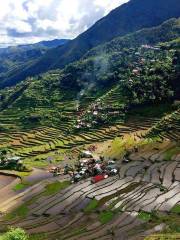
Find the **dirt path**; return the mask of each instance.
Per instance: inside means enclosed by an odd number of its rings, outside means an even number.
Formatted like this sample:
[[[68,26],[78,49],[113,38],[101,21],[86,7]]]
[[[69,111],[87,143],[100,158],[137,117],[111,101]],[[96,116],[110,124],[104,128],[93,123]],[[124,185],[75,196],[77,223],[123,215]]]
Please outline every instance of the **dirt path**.
[[[47,170],[34,168],[31,174],[23,179],[25,180],[23,181],[26,181],[32,184],[35,183],[39,182],[43,180],[48,179],[53,177],[53,174],[48,172]]]
[[[15,177],[2,175],[0,173],[0,190],[11,183],[16,179]]]
[[[16,194],[13,189],[13,187],[21,181],[20,178],[15,177],[11,176],[7,176],[3,175],[0,174],[0,203],[2,203],[7,200],[7,199],[12,197],[16,195]]]

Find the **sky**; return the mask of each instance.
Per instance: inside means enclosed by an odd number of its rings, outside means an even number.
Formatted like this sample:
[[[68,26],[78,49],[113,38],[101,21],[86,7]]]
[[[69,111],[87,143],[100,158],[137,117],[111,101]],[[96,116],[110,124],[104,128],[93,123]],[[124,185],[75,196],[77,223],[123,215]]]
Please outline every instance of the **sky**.
[[[73,39],[81,33],[88,29],[91,26],[98,20],[109,13],[113,9],[128,1],[129,0],[0,0],[0,47],[5,47],[10,45],[25,44],[32,43],[44,40],[51,40],[56,38],[61,39],[63,38],[68,39]]]

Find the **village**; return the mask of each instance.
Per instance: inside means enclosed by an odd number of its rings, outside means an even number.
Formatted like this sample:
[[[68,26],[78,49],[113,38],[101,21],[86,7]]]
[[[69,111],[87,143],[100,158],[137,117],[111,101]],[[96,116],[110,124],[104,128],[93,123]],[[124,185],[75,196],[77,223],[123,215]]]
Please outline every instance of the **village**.
[[[93,154],[94,149],[95,151],[95,146],[91,146],[91,152],[89,149],[87,150],[82,151],[79,156],[79,160],[74,164],[74,166],[67,164],[64,167],[60,166],[54,166],[49,169],[49,173],[50,172],[54,174],[54,176],[63,175],[69,175],[71,180],[71,183],[76,183],[80,181],[85,179],[90,178],[92,183],[96,183],[105,179],[111,176],[114,176],[119,174],[119,168],[114,160],[105,160],[103,156],[98,157]]]
[[[79,154],[78,160],[72,165],[68,163],[51,166],[48,171],[53,174],[54,177],[66,175],[68,175],[72,184],[88,178],[91,178],[91,182],[94,183],[101,181],[111,176],[114,176],[119,174],[119,168],[114,160],[105,160],[103,156],[97,157],[94,153],[96,147],[91,145],[88,149],[81,152]],[[32,171],[27,169],[22,160],[21,157],[15,156],[10,155],[6,150],[2,150],[0,153],[0,170],[6,170],[11,171],[13,170],[19,172]]]
[[[74,126],[75,130],[84,130],[93,128],[103,124],[109,124],[116,121],[118,118],[123,120],[126,113],[129,108],[128,104],[122,104],[119,101],[117,105],[116,102],[109,102],[111,103],[104,102],[104,98],[99,98],[89,105],[87,109],[84,109],[80,106],[79,101],[76,105],[76,111],[77,119]],[[148,73],[149,74],[154,72],[154,66],[157,60],[155,56],[157,53],[164,56],[167,58],[169,53],[170,52],[162,50],[160,46],[154,46],[145,44],[140,46],[139,48],[130,48],[128,53],[130,58],[132,58],[133,65],[128,65],[128,70],[127,76],[129,79],[127,83],[125,79],[119,80],[123,83],[128,84],[129,87],[133,88],[134,84],[139,81],[141,76]],[[149,91],[149,98],[153,100],[155,97],[153,92]],[[85,91],[81,92],[80,97],[84,97]],[[124,52],[121,52],[123,57]],[[117,91],[116,94],[120,94]],[[115,96],[112,97],[115,98]]]
[[[83,111],[83,109],[82,111],[78,105],[77,108],[77,119],[75,127],[77,130],[84,129],[89,129],[102,124],[107,124],[111,122],[116,120],[116,118],[121,117],[123,118],[124,116],[125,111],[126,111],[124,106],[117,106],[109,105],[108,107],[103,105],[103,101],[102,99],[98,99],[95,103],[93,103],[89,106],[87,110]]]

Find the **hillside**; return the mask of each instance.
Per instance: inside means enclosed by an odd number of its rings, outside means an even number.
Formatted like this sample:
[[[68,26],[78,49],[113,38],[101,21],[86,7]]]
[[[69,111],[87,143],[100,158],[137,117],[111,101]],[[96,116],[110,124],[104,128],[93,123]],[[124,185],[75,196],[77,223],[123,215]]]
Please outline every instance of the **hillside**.
[[[166,20],[174,17],[176,18],[180,16],[180,6],[178,0],[136,0],[132,0],[129,2],[121,6],[113,11],[108,15],[99,21],[93,26],[75,39],[71,41],[66,45],[53,49],[46,54],[40,59],[34,63],[28,65],[23,68],[13,71],[2,79],[0,84],[1,88],[6,86],[10,86],[24,79],[29,76],[33,76],[40,73],[48,71],[53,69],[62,68],[67,64],[71,62],[75,61],[81,58],[87,51],[96,46],[112,39],[118,36],[122,36],[127,34],[141,29],[159,25]]]
[[[51,70],[37,76],[31,77],[12,86],[0,90],[0,239],[5,239],[9,236],[15,236],[12,232],[23,233],[23,239],[32,240],[149,240],[155,239],[159,240],[180,239],[180,88],[180,19],[172,18],[155,27],[142,29],[124,36],[119,36],[92,49],[84,54],[80,60],[67,65],[62,69]],[[131,0],[131,4],[143,2],[140,0]],[[8,226],[23,228],[14,230]]]
[[[177,110],[166,118],[153,117],[148,114],[144,117],[134,117],[123,123],[107,126],[101,126],[101,128],[74,134],[63,132],[67,126],[65,121],[61,129],[44,127],[35,129],[31,131],[4,133],[0,134],[0,149],[7,148],[11,153],[20,156],[26,166],[33,167],[33,171],[29,173],[16,171],[11,172],[15,175],[22,176],[21,180],[16,178],[8,184],[0,187],[1,198],[0,203],[0,229],[2,233],[9,230],[6,226],[21,227],[29,234],[31,240],[78,240],[92,240],[96,238],[112,240],[119,240],[119,235],[124,240],[131,240],[135,237],[139,239],[151,239],[150,234],[156,234],[156,239],[179,239],[180,233],[179,206],[179,172],[180,152],[179,141],[180,127],[179,123],[180,111]],[[82,150],[94,148],[93,155],[96,160],[99,155],[105,164],[109,160],[113,160],[120,169],[119,174],[111,176],[102,181],[92,184],[90,178],[86,178],[74,184],[70,184],[70,175],[53,176],[47,171],[52,165],[61,167],[68,163],[76,167],[79,158]],[[171,129],[168,134],[164,134],[164,126],[168,126],[171,122]],[[150,137],[149,132],[154,132]],[[156,133],[153,129],[159,130]],[[162,110],[162,106],[157,111]]]
[[[30,65],[33,62],[35,62],[41,57],[50,49],[59,46],[63,45],[68,42],[68,40],[62,39],[54,39],[56,40],[48,41],[44,41],[33,44],[24,45],[12,46],[5,48],[0,48],[0,83],[2,83],[5,76],[7,76],[13,72],[19,71],[18,70]]]
[[[102,107],[106,110],[106,99],[116,99],[115,103],[111,105],[111,109],[121,111],[120,118],[124,115],[125,109],[144,104],[154,104],[171,101],[178,99],[179,93],[178,75],[179,71],[179,38],[180,20],[171,20],[158,27],[147,30],[143,30],[123,38],[118,38],[107,44],[102,46],[103,51],[99,55],[99,49],[96,50],[98,55],[94,55],[94,51],[88,53],[87,57],[73,64],[68,65],[65,69],[47,73],[36,78],[30,78],[14,87],[5,89],[0,92],[1,96],[1,109],[3,109],[2,116],[5,116],[15,111],[19,120],[17,124],[29,125],[30,122],[36,125],[46,124],[55,126],[67,119],[61,112],[67,111],[65,106],[69,104],[69,111],[76,112],[78,107],[84,109],[94,101],[100,100],[104,102]],[[99,120],[105,122],[111,121],[108,115],[102,112],[101,116]],[[152,43],[152,35],[154,44],[158,42],[159,46],[149,45],[143,45]],[[169,40],[169,43],[159,43],[159,40]],[[69,121],[76,120],[75,115],[72,119],[69,115]],[[85,114],[85,118],[92,118],[89,114]]]

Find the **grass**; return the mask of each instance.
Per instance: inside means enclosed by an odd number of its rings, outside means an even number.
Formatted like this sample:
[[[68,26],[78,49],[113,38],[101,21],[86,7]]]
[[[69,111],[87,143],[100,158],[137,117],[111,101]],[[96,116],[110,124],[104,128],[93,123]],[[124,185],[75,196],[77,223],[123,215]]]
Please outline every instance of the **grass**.
[[[135,140],[133,135],[126,135],[128,136],[124,136],[123,139],[118,137],[115,138],[112,143],[110,148],[107,150],[106,151],[104,155],[107,157],[119,159],[120,158],[128,151],[126,150],[133,150],[135,146],[139,148],[142,147],[148,146],[150,147],[158,141],[159,139],[158,137],[154,138],[156,137],[150,139],[150,138]]]
[[[14,192],[15,191],[19,191],[23,190],[29,186],[28,184],[20,183],[16,185],[13,187]]]
[[[145,238],[144,240],[175,240],[180,239],[180,234],[154,234],[156,235],[152,235]]]
[[[114,215],[114,212],[109,210],[108,211],[104,211],[99,214],[99,221],[103,224],[105,224],[109,222],[113,219]]]
[[[10,213],[9,213],[5,216],[5,220],[12,220],[16,218],[25,218],[28,214],[29,210],[26,204],[24,204],[22,205]]]
[[[128,150],[130,147],[135,145],[134,137],[130,136],[124,139],[117,137],[113,140],[110,150],[109,148],[105,154],[105,156],[107,156],[113,158],[119,158],[123,156],[125,153],[127,148]]]
[[[138,218],[144,221],[149,221],[152,217],[151,213],[146,212],[142,211],[140,211],[138,215]]]
[[[19,218],[26,218],[27,214],[28,216],[29,209],[28,207],[32,204],[37,201],[38,197],[39,196],[36,196],[32,198],[32,199],[27,202],[23,204],[19,207],[10,213],[7,214],[4,219],[8,221],[12,220],[18,217]],[[59,182],[58,181],[47,185],[45,188],[45,193],[44,191],[42,195],[38,195],[40,196],[44,195],[45,196],[49,196],[54,194],[66,188],[70,185],[70,183],[69,181]],[[17,184],[14,189],[16,191],[18,191],[23,189],[28,185],[21,184]]]
[[[174,210],[172,208],[171,212],[168,213],[170,214],[165,214],[156,212],[152,212],[151,215],[151,219],[150,219],[152,224],[154,225],[158,225],[162,223],[164,223],[166,224],[166,228],[162,233],[166,234],[173,233],[171,234],[178,233],[179,235],[180,231],[180,220],[178,212],[179,210],[179,206],[178,208],[177,205],[174,208]],[[173,213],[173,211],[177,212],[175,213]]]
[[[171,210],[172,213],[180,214],[180,204],[178,204],[174,206]]]
[[[22,178],[30,175],[31,173],[31,171],[25,172],[23,172],[15,171],[15,174],[20,177]]]
[[[69,185],[70,187],[70,181],[65,181],[61,182],[57,181],[56,182],[48,184],[47,186],[46,184],[44,195],[47,196],[55,194],[68,187]]]
[[[11,173],[21,178],[28,176],[31,174],[31,171],[26,172],[22,172],[13,170],[1,170],[2,172],[7,173]]]
[[[91,200],[89,204],[84,208],[84,212],[87,213],[89,213],[93,211],[98,207],[98,203],[99,203],[96,199],[92,199],[94,200]]]
[[[164,155],[164,160],[169,161],[173,158],[172,157],[180,153],[180,147],[174,147],[172,148],[167,150]]]

